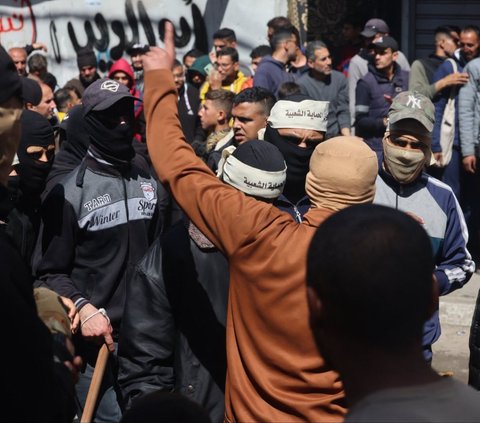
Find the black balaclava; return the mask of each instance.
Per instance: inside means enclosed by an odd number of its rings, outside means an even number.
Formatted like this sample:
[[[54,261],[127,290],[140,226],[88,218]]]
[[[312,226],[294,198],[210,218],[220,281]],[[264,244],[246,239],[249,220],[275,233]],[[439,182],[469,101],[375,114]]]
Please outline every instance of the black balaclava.
[[[90,143],[90,139],[84,127],[84,121],[83,106],[81,105],[74,106],[67,114],[62,122],[61,127],[65,127],[65,140],[61,146],[61,150],[59,154],[63,151],[68,155],[75,166],[78,165],[85,156]]]
[[[47,179],[47,185],[46,190],[54,186],[61,176],[69,173],[78,166],[86,155],[90,142],[89,136],[84,127],[84,118],[83,105],[80,104],[72,108],[65,117],[60,126],[60,137],[61,141],[60,150],[56,155],[52,168]]]
[[[264,137],[264,139],[277,147],[284,156],[287,167],[287,175],[285,187],[282,194],[292,203],[296,203],[306,195],[305,186],[306,176],[309,170],[309,166],[310,158],[317,144],[318,143],[308,143],[306,148],[299,147],[296,142],[280,135],[277,130],[267,125]]]
[[[90,138],[91,148],[108,162],[114,165],[124,166],[130,162],[136,154],[132,145],[133,135],[134,109],[134,101],[130,98],[125,98],[118,101],[107,109],[100,111],[90,111],[84,118],[84,126]],[[119,117],[121,116],[125,118],[124,122],[120,124]]]
[[[29,146],[40,146],[46,148],[54,143],[54,133],[52,128],[47,119],[36,112],[28,110],[24,110],[21,117],[21,136],[17,153],[19,161],[15,168],[19,176],[19,184],[23,193],[30,196],[40,196],[45,186],[46,179],[52,166],[54,149],[47,155],[49,159],[48,162],[43,162],[32,157],[26,151]]]

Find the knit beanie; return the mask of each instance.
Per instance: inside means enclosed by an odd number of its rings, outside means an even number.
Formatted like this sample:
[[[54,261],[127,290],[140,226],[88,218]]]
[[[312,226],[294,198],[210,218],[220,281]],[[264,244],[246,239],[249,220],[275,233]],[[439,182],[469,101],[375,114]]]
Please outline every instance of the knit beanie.
[[[376,155],[361,138],[350,136],[340,136],[328,140],[319,144],[311,156],[309,173],[307,174],[305,187],[307,195],[311,198],[312,206],[337,211],[355,204],[372,203],[375,193],[375,182],[378,171],[378,161]]]
[[[34,106],[37,106],[41,102],[43,94],[40,85],[37,81],[27,77],[21,77],[22,89],[22,94],[24,103],[30,103]]]
[[[15,96],[21,99],[22,87],[19,76],[16,69],[15,65],[9,55],[1,45],[0,48],[0,76],[1,74],[0,83],[0,104],[8,100],[12,97]]]
[[[226,183],[251,196],[269,199],[274,199],[281,195],[286,179],[286,165],[283,157],[279,150],[273,144],[258,140],[253,140],[242,144],[232,152],[227,149],[222,152],[223,161],[219,165],[219,177]]]
[[[80,69],[86,66],[98,67],[97,66],[97,62],[96,57],[94,52],[91,48],[85,47],[86,48],[82,48],[77,51],[77,61],[78,69]]]

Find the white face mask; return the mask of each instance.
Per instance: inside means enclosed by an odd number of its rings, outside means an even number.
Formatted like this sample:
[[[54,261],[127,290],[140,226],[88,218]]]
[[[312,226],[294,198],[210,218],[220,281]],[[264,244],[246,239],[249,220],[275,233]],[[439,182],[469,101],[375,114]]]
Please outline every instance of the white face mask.
[[[419,150],[409,150],[389,144],[385,138],[383,141],[384,159],[385,164],[388,170],[396,181],[402,184],[407,184],[415,180],[422,170],[426,162],[426,157],[423,151]]]

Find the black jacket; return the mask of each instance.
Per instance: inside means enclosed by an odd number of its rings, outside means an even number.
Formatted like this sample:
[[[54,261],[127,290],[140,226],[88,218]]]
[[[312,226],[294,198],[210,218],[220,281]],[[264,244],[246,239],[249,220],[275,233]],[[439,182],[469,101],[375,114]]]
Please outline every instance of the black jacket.
[[[125,286],[130,279],[133,268],[145,253],[157,235],[157,218],[162,201],[159,197],[159,187],[148,171],[134,164],[121,171],[88,155],[79,166],[50,191],[42,206],[42,223],[34,266],[39,283],[72,300],[80,309],[85,303],[85,299],[96,307],[104,307],[110,318],[115,336],[121,319],[125,297]]]
[[[224,394],[226,371],[225,330],[229,277],[228,263],[224,256],[202,235],[185,221],[181,221],[165,232],[162,238],[156,241],[136,268],[133,280],[127,287],[127,297],[119,340],[119,381],[127,407],[134,398],[155,390],[162,389],[178,391],[206,408],[213,422],[222,422],[224,417]]]
[[[9,364],[4,367],[0,381],[0,387],[2,391],[2,414],[1,421],[16,422],[34,421],[39,422],[71,422],[75,412],[73,392],[74,388],[70,373],[62,362],[54,362],[56,350],[50,332],[38,316],[32,286],[33,281],[30,272],[6,231],[8,226],[0,222],[0,315],[5,323],[1,331],[5,341],[0,356],[4,362]],[[3,223],[4,211],[1,206],[8,197],[7,189],[0,184],[0,218]]]

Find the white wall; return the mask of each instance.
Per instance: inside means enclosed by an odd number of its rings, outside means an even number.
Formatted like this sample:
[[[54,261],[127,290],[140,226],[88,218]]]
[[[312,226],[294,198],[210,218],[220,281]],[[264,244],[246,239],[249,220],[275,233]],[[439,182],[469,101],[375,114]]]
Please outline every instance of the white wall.
[[[241,61],[245,64],[249,64],[249,53],[252,48],[260,44],[266,44],[266,22],[273,17],[287,14],[287,0],[109,0],[0,0],[0,42],[7,49],[11,47],[29,44],[34,40],[44,42],[48,48],[49,71],[56,76],[60,85],[77,74],[76,57],[73,41],[76,37],[79,47],[88,43],[87,30],[91,27],[91,34],[98,40],[95,49],[97,60],[106,62],[114,60],[116,55],[124,53],[124,45],[132,40],[135,33],[133,29],[137,25],[139,42],[147,43],[148,21],[151,25],[151,37],[157,45],[162,45],[159,35],[158,23],[163,19],[168,19],[173,22],[177,31],[181,35],[180,22],[182,17],[192,32],[190,37],[184,36],[186,45],[177,49],[178,59],[195,44],[194,30],[193,10],[197,8],[205,21],[208,42],[212,32],[221,27],[230,27],[236,31]],[[96,16],[100,23],[106,23],[102,31],[95,21]],[[122,42],[121,32],[125,34],[125,42]],[[204,16],[205,10],[209,11],[208,16]],[[129,22],[127,12],[131,17]]]

